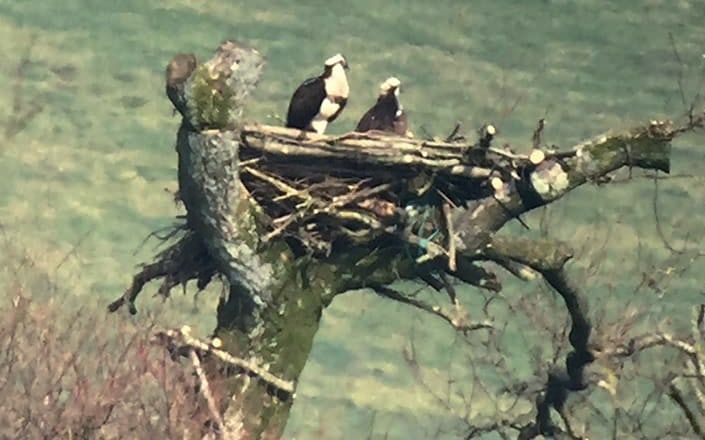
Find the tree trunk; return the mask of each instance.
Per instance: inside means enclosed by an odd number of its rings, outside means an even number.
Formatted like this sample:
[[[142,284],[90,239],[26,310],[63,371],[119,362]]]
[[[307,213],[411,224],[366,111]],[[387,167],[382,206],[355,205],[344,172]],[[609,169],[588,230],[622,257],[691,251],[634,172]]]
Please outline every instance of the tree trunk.
[[[243,308],[242,295],[231,290],[229,297],[218,306],[218,322],[215,335],[223,341],[226,350],[238,357],[249,360],[261,366],[276,377],[296,384],[308,358],[323,310],[332,300],[336,294],[364,285],[362,278],[365,272],[372,276],[367,281],[390,282],[388,273],[379,272],[379,278],[373,273],[374,269],[363,261],[358,271],[352,272],[345,269],[360,263],[364,255],[352,253],[348,262],[332,262],[318,263],[305,258],[294,261],[287,250],[279,248],[280,255],[272,258],[281,265],[282,271],[268,286],[271,295],[269,305],[252,309]],[[241,421],[244,432],[248,433],[248,438],[278,438],[283,431],[295,396],[264,381],[252,380],[245,372],[231,377],[226,383],[225,393],[230,399],[225,419]],[[383,265],[377,258],[372,264]]]
[[[387,270],[398,259],[399,251],[393,248],[370,257],[368,248],[350,248],[347,253],[324,260],[305,257],[296,258],[283,239],[261,244],[263,213],[253,204],[239,177],[239,133],[237,129],[196,131],[183,123],[177,141],[180,169],[180,195],[187,209],[189,226],[203,241],[219,272],[225,276],[230,287],[230,294],[218,307],[217,327],[214,333],[223,343],[224,349],[235,356],[259,365],[278,378],[295,384],[308,358],[323,310],[337,294],[372,283],[386,284],[394,280],[394,274]],[[225,395],[230,396],[226,420],[236,420],[243,424],[237,431],[246,434],[246,438],[278,438],[284,429],[293,398],[287,390],[279,389],[266,381],[252,380],[246,371],[231,376],[225,383]],[[411,273],[409,265],[398,268],[398,273]]]

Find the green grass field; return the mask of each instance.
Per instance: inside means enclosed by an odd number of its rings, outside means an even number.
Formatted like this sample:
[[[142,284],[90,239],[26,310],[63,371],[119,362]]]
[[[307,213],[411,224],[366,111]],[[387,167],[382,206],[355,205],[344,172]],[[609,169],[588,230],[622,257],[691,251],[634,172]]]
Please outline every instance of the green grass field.
[[[344,113],[330,128],[334,133],[350,130],[374,99],[378,83],[393,73],[402,80],[402,98],[415,134],[445,135],[459,121],[469,133],[487,120],[498,124],[502,141],[526,151],[536,119],[547,117],[547,141],[564,147],[610,128],[623,128],[652,118],[680,116],[684,110],[678,85],[681,76],[686,99],[705,89],[705,9],[699,1],[640,0],[633,2],[534,0],[521,2],[422,0],[375,2],[172,0],[69,0],[59,1],[0,0],[0,121],[12,116],[16,67],[31,45],[31,55],[22,87],[24,99],[40,102],[43,110],[18,135],[0,141],[0,233],[34,256],[41,271],[58,286],[54,295],[43,284],[27,279],[33,295],[72,307],[78,304],[103,317],[105,306],[127,286],[137,265],[155,252],[155,240],[139,246],[150,232],[170,225],[178,211],[169,192],[176,190],[176,157],[173,148],[178,121],[163,93],[164,67],[174,53],[188,51],[205,60],[220,41],[231,36],[256,46],[267,57],[267,70],[249,108],[249,119],[279,124],[293,89],[306,77],[317,74],[324,59],[338,51],[347,55],[352,96]],[[342,296],[326,311],[310,362],[305,369],[287,434],[308,439],[324,428],[326,438],[364,438],[374,413],[376,437],[388,432],[390,438],[425,438],[440,422],[452,427],[454,419],[416,382],[400,355],[412,328],[429,372],[441,371],[451,362],[462,378],[462,358],[453,354],[454,335],[441,323],[365,293]],[[588,287],[591,297],[617,315],[621,309],[620,294],[639,282],[640,273],[666,255],[655,229],[652,205],[653,181],[637,179],[626,184],[583,188],[550,208],[553,235],[578,247],[589,241],[606,244],[599,255],[585,254],[571,266],[580,274],[592,258],[603,262]],[[700,246],[705,232],[704,139],[701,134],[674,143],[672,172],[698,177],[662,181],[659,204],[665,233],[678,245]],[[213,327],[217,292],[203,293],[194,307],[192,297],[176,295],[164,305],[149,292],[142,295],[138,317],[108,316],[107,322],[156,316],[163,325],[190,324],[204,334]],[[685,313],[702,292],[704,264],[698,263],[682,276],[669,280],[667,295],[641,298],[655,317]],[[534,288],[507,281],[507,296],[516,296]],[[681,63],[675,57],[669,33],[673,36]],[[536,228],[538,213],[525,220]],[[526,233],[513,224],[511,232]]]

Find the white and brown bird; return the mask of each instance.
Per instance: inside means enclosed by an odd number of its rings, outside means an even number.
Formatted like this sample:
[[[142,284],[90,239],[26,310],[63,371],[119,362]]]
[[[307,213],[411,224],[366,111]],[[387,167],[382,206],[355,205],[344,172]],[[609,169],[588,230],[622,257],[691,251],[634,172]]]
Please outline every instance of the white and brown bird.
[[[372,130],[390,132],[404,136],[412,136],[408,129],[408,121],[402,105],[399,100],[399,96],[401,83],[399,79],[395,77],[388,77],[380,86],[379,93],[376,104],[366,112],[358,123],[356,130],[358,132],[364,132]]]
[[[347,59],[341,54],[337,54],[324,61],[324,71],[320,76],[308,79],[301,84],[293,94],[288,108],[286,126],[303,130],[316,132],[320,134],[324,133],[329,123],[335,120],[346,106],[349,93],[349,87],[345,71],[348,67]]]

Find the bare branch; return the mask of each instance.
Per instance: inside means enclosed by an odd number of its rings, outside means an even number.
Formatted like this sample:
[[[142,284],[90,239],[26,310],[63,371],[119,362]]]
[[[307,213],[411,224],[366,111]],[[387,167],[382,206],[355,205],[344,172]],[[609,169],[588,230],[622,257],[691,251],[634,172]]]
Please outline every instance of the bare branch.
[[[254,363],[241,358],[236,357],[225,351],[219,349],[190,335],[187,327],[177,330],[169,330],[158,332],[155,336],[155,341],[165,346],[172,353],[190,352],[196,350],[200,355],[209,354],[228,364],[235,366],[255,375],[268,384],[289,395],[293,395],[295,388],[295,382],[287,381],[275,376],[265,369]]]
[[[705,439],[705,432],[694,412],[688,406],[682,393],[675,384],[671,383],[669,387],[668,395],[681,410],[685,416],[694,432],[700,439]]]
[[[162,296],[166,296],[171,288],[181,284],[185,284],[190,280],[196,280],[199,290],[204,289],[216,273],[215,267],[204,246],[196,234],[187,233],[176,243],[159,253],[155,262],[145,265],[139,273],[134,276],[131,284],[125,292],[108,306],[108,312],[114,312],[127,303],[130,314],[136,314],[137,310],[134,304],[139,294],[147,283],[158,278],[165,278],[159,292]]]
[[[468,319],[467,313],[461,305],[456,306],[453,313],[443,310],[441,307],[428,304],[422,301],[408,296],[386,286],[376,286],[372,288],[381,296],[409,305],[441,318],[447,322],[455,329],[463,333],[483,329],[490,329],[495,328],[491,321],[487,321],[473,322]]]
[[[220,413],[211,390],[209,382],[201,364],[199,357],[195,350],[189,350],[189,356],[201,386],[199,388],[206,402],[211,416],[217,424],[217,430],[219,431],[226,428]],[[232,436],[225,433],[223,437],[228,438],[232,438]]]

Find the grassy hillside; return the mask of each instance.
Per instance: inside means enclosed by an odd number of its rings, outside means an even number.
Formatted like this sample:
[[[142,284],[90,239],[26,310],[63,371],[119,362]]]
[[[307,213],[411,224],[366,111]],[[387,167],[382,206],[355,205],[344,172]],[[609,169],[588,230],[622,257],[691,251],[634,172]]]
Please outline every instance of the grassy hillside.
[[[190,51],[205,59],[223,38],[234,37],[249,42],[265,54],[269,65],[248,114],[251,119],[276,124],[285,112],[289,96],[301,80],[318,72],[324,58],[341,51],[350,61],[351,98],[347,109],[331,128],[336,133],[351,129],[374,98],[378,83],[392,73],[402,79],[402,98],[415,133],[446,134],[458,120],[469,131],[486,121],[495,121],[504,141],[525,150],[537,119],[546,116],[548,141],[567,146],[587,136],[654,117],[679,115],[683,109],[677,82],[681,76],[687,98],[702,90],[705,67],[705,8],[697,1],[641,0],[629,5],[625,2],[534,0],[521,2],[421,0],[343,2],[254,0],[238,1],[208,0],[66,0],[62,1],[0,0],[0,85],[0,117],[11,117],[17,65],[31,46],[30,62],[23,67],[22,99],[38,101],[43,109],[18,135],[0,141],[0,227],[4,238],[31,254],[47,283],[25,280],[33,295],[72,307],[78,303],[102,317],[105,305],[127,285],[136,265],[153,254],[155,241],[139,246],[150,232],[169,225],[178,212],[168,191],[176,190],[174,141],[177,122],[163,93],[163,68],[175,52]],[[306,367],[288,433],[309,439],[323,424],[326,438],[362,438],[375,412],[375,433],[389,432],[389,438],[424,437],[442,420],[452,425],[452,418],[414,379],[400,356],[412,328],[430,372],[454,362],[452,333],[439,323],[367,294],[343,296],[326,312],[310,364]],[[580,247],[587,239],[605,246],[595,257],[603,263],[589,287],[596,302],[621,310],[620,293],[639,282],[639,273],[665,255],[655,230],[652,205],[653,182],[637,179],[627,184],[585,188],[550,209],[553,235]],[[705,192],[702,187],[703,137],[681,140],[674,145],[673,172],[699,175],[697,179],[677,179],[661,182],[660,206],[665,233],[677,244],[701,240],[705,224]],[[207,292],[194,305],[190,296],[176,296],[165,304],[144,294],[137,317],[109,316],[107,323],[130,319],[147,321],[154,314],[163,325],[189,324],[205,333],[213,327],[217,292]],[[696,266],[669,284],[671,295],[642,298],[656,317],[686,311],[702,289],[703,268]],[[509,283],[507,296],[522,294],[528,288]],[[590,254],[574,264],[576,273],[583,273]],[[533,226],[538,225],[538,214],[525,219]],[[673,55],[670,32],[682,63]]]

